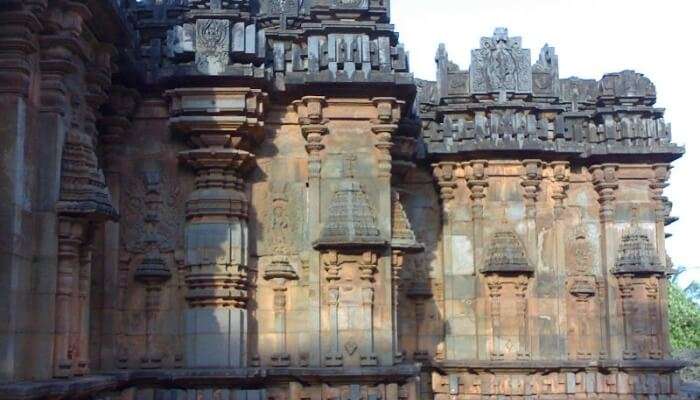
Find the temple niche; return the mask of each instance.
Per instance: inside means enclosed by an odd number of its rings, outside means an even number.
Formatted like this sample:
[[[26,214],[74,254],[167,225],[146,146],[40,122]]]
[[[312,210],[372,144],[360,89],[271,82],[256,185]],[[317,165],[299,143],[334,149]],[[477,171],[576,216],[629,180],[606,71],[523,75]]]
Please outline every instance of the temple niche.
[[[4,174],[0,176],[3,291],[0,334],[0,399],[210,399],[303,400],[684,399],[677,373],[684,365],[670,356],[668,332],[666,226],[676,220],[665,192],[672,164],[685,150],[674,143],[651,80],[629,69],[591,79],[560,77],[556,50],[548,44],[533,54],[525,41],[502,27],[474,42],[469,67],[451,62],[444,44],[437,47],[435,81],[417,79],[410,73],[407,54],[390,22],[390,0],[259,0],[100,1],[8,0],[0,8],[0,101]]]

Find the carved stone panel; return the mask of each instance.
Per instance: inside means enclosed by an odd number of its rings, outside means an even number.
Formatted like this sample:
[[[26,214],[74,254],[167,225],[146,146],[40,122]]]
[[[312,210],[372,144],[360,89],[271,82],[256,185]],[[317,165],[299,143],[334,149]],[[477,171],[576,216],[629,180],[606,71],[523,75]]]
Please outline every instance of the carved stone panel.
[[[367,9],[369,4],[369,0],[331,0],[331,8],[336,9],[361,10]]]
[[[225,68],[228,63],[230,44],[230,21],[221,19],[199,19],[196,23],[195,47],[196,53],[196,63],[197,69],[200,73],[210,75],[218,75],[224,72]]]
[[[505,92],[528,93],[532,92],[532,71],[530,61],[530,50],[521,48],[521,37],[509,38],[507,28],[497,28],[492,37],[485,37],[481,39],[481,48],[472,51],[472,60],[470,70],[470,85],[471,93],[475,94],[484,93]]]

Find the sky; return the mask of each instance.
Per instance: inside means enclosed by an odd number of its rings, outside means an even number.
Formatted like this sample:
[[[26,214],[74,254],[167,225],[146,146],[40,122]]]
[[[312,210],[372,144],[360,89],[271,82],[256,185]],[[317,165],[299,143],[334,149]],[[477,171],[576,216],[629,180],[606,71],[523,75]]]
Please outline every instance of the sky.
[[[693,0],[576,0],[392,0],[392,19],[410,56],[411,68],[417,78],[435,80],[434,57],[439,43],[445,43],[450,59],[465,70],[469,67],[470,50],[479,47],[480,36],[491,36],[495,27],[508,27],[510,36],[522,36],[522,47],[531,49],[533,63],[545,43],[555,47],[559,60],[560,77],[601,78],[604,73],[633,69],[648,76],[657,87],[657,107],[666,108],[666,120],[672,123],[674,142],[687,146],[685,156],[674,164],[671,181],[666,193],[674,204],[672,215],[680,217],[679,221],[666,228],[673,236],[667,240],[667,249],[676,267],[683,266],[689,270],[679,278],[682,287],[693,280],[700,281],[700,258],[695,246],[700,247],[700,132],[700,63],[699,48],[700,2]]]

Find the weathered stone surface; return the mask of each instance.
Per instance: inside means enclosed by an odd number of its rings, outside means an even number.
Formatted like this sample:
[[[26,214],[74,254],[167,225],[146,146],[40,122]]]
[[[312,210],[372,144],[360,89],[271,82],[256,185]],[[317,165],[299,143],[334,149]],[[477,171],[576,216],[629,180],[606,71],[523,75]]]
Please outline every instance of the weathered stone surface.
[[[667,322],[665,226],[675,220],[665,193],[672,162],[684,152],[673,143],[651,81],[630,69],[595,79],[560,78],[555,48],[545,44],[534,63],[522,40],[501,28],[482,40],[467,71],[451,62],[443,45],[437,50],[437,81],[415,80],[409,72],[407,57],[389,20],[389,0],[297,0],[77,1],[10,0],[0,11],[0,112],[3,172],[0,176],[0,289],[0,399],[317,399],[449,399],[681,399],[678,362],[670,359]]]

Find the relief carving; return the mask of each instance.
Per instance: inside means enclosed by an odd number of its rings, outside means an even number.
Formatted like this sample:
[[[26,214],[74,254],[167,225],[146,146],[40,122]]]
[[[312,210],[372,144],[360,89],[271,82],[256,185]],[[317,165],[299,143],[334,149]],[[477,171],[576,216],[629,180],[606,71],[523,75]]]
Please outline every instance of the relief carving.
[[[626,230],[621,239],[616,262],[612,272],[617,278],[625,333],[623,357],[629,359],[645,358],[658,359],[664,356],[663,338],[659,335],[662,329],[662,323],[659,317],[663,306],[658,297],[659,286],[665,284],[666,269],[661,263],[655,248],[647,233],[636,222],[637,209],[633,210],[635,222]]]
[[[530,351],[529,304],[527,293],[530,279],[534,271],[527,258],[523,245],[515,232],[507,227],[508,223],[504,220],[502,228],[493,234],[484,265],[480,271],[484,274],[490,299],[487,310],[491,322],[490,355],[493,360],[525,360],[531,357]]]
[[[203,74],[208,75],[218,75],[223,73],[229,60],[230,38],[230,21],[223,19],[197,19],[196,24],[195,47],[196,52],[195,61],[198,71]]]
[[[599,282],[593,270],[595,260],[593,247],[585,225],[579,225],[574,227],[567,242],[567,287],[570,295],[566,301],[570,318],[568,322],[569,342],[569,357],[577,359],[591,359],[598,351],[602,332],[599,318],[600,308],[600,302],[594,298],[598,295]]]
[[[521,48],[521,37],[509,38],[507,28],[497,28],[492,38],[487,37],[481,38],[481,48],[472,51],[472,60],[470,72],[471,93],[484,93],[505,92],[532,93],[532,75],[529,50]]]
[[[369,0],[331,0],[331,8],[336,9],[361,10],[367,9],[369,4]]]
[[[125,250],[132,254],[144,254],[154,249],[161,253],[170,253],[183,246],[182,233],[184,209],[180,186],[176,178],[157,167],[146,169],[141,172],[127,179],[127,186],[130,190],[124,191],[126,199],[122,202],[123,218],[124,223],[120,224]]]

